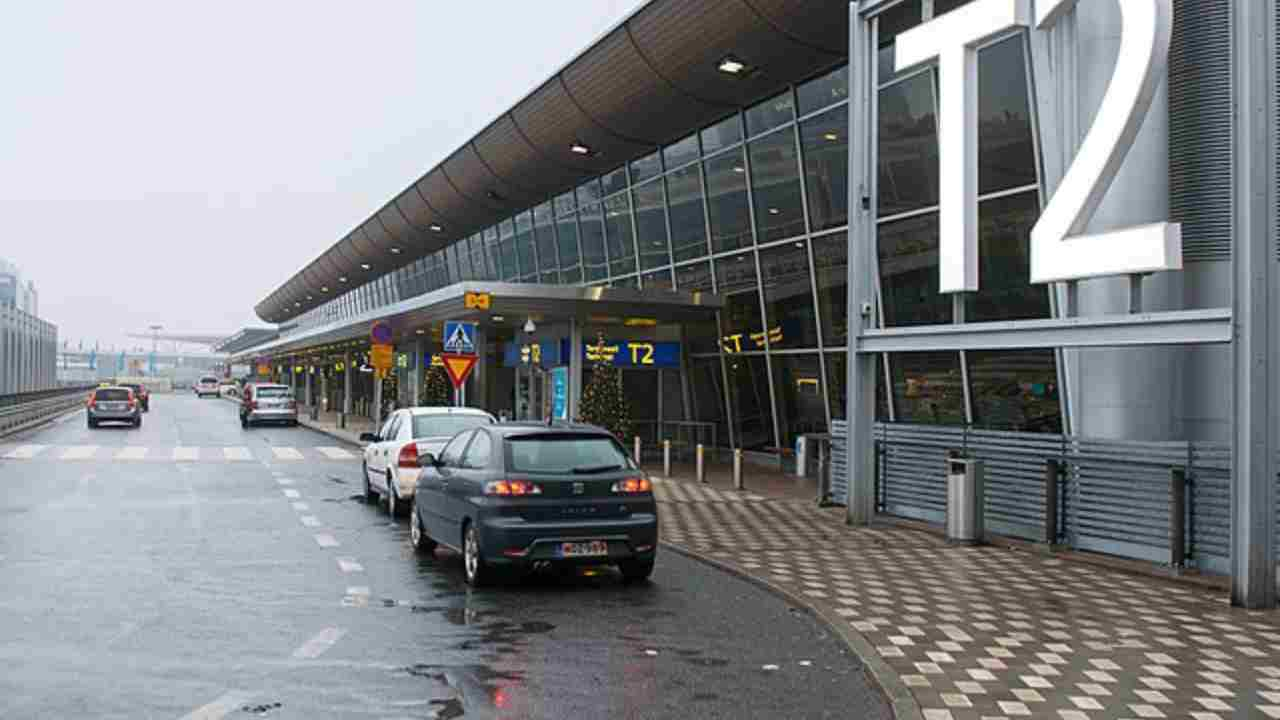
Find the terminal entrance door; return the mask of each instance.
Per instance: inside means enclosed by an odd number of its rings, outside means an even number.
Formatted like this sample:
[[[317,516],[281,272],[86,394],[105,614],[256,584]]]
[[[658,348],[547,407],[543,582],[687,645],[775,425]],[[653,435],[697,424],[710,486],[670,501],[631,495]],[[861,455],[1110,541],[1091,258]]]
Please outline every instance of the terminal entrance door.
[[[544,421],[551,413],[551,372],[537,366],[516,366],[515,371],[515,383],[514,396],[515,419],[521,420]]]

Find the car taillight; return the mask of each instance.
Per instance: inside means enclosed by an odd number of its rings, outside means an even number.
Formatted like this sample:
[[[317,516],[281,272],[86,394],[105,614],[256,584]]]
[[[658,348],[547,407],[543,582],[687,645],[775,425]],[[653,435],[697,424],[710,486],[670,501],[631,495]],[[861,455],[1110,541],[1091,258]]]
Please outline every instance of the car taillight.
[[[418,468],[418,450],[416,444],[410,443],[401,448],[398,455],[398,466],[401,468],[410,468],[414,469]]]
[[[486,495],[515,496],[538,495],[542,493],[541,487],[527,480],[504,480],[486,483],[484,490]]]
[[[628,478],[615,482],[612,486],[612,492],[617,493],[630,494],[647,493],[652,491],[651,481],[645,477]]]

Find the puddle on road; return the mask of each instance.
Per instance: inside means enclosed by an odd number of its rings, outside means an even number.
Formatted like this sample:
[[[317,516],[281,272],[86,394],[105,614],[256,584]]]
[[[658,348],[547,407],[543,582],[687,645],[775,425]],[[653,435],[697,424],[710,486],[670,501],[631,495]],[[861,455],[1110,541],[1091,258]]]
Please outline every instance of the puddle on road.
[[[410,677],[426,679],[438,683],[455,694],[452,698],[433,699],[428,702],[434,712],[430,717],[442,720],[461,717],[469,710],[473,711],[501,709],[510,701],[512,689],[524,683],[524,673],[500,671],[485,665],[447,666],[419,663],[401,669]]]

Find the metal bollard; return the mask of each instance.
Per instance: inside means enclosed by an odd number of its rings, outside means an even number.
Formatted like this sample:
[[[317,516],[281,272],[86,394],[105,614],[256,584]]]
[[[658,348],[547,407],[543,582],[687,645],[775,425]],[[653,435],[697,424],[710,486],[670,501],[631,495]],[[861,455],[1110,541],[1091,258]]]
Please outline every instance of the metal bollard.
[[[671,441],[668,439],[663,441],[663,476],[669,478],[671,474]]]
[[[735,449],[733,459],[733,483],[736,490],[744,490],[742,470],[742,449]]]
[[[640,436],[636,435],[633,442],[633,455],[634,461],[638,466],[641,462],[641,440]]]
[[[704,461],[704,447],[700,442],[696,447],[696,480],[700,483],[706,483]]]

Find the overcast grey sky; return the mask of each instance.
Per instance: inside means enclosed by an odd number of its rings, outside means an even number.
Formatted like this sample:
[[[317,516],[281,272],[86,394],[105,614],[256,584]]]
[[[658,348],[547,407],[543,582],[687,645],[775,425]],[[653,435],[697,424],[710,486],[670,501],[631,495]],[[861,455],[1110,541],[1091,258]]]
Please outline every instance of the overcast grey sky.
[[[0,254],[19,265],[40,291],[41,315],[59,326],[60,339],[128,343],[123,334],[161,323],[169,331],[219,332],[262,323],[251,313],[254,304],[566,62],[644,0],[382,0],[354,3],[281,0],[208,3],[117,0],[4,2],[0,20]]]

